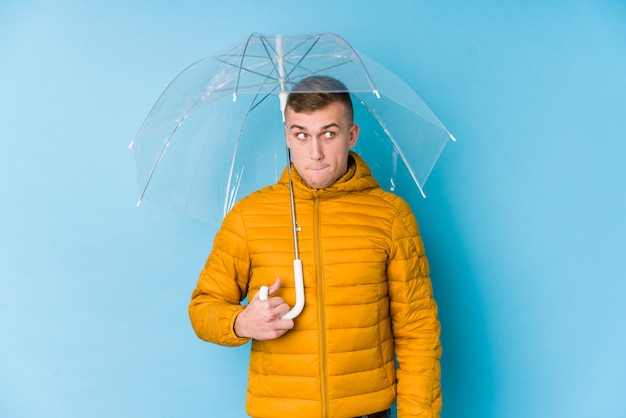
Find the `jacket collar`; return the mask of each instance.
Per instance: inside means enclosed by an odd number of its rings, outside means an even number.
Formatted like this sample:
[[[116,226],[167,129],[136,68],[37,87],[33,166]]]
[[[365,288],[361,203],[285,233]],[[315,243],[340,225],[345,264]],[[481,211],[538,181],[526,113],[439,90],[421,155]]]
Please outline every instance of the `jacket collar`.
[[[346,174],[341,177],[330,186],[323,189],[313,189],[303,180],[292,165],[291,168],[291,179],[293,183],[294,193],[296,197],[303,199],[311,199],[317,196],[326,198],[330,198],[350,192],[365,190],[378,187],[378,183],[371,173],[371,171],[363,159],[356,153],[350,150],[348,158],[348,169]],[[279,183],[288,183],[289,176],[286,167],[279,180]]]

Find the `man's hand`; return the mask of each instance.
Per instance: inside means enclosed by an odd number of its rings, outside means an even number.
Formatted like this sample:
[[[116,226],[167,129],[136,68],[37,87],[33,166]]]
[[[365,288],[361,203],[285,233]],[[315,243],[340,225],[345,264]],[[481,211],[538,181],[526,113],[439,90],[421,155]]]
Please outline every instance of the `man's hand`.
[[[260,301],[258,292],[247,306],[237,317],[234,324],[234,330],[237,336],[243,338],[250,338],[258,340],[268,340],[278,338],[294,327],[294,320],[286,319],[282,319],[281,316],[288,312],[290,308],[281,297],[270,297],[268,300]],[[269,288],[269,295],[271,295],[279,290],[281,283],[278,277],[275,282]]]

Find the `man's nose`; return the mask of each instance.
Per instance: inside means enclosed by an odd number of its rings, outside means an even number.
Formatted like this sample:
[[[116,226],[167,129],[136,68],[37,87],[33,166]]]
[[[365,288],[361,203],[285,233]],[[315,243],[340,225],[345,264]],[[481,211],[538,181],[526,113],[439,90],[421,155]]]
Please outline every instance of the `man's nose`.
[[[321,140],[319,138],[315,138],[311,143],[312,147],[311,152],[311,158],[315,160],[319,160],[323,158],[323,152]]]

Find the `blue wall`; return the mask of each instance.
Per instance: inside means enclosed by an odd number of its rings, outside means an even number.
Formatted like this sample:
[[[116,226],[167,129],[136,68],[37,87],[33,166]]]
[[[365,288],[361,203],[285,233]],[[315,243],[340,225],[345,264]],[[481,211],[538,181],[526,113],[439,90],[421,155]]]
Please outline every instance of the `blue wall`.
[[[427,199],[412,201],[426,242],[443,329],[444,418],[617,417],[626,416],[626,260],[626,197],[623,184],[626,176],[626,5],[621,1],[400,1],[372,4],[360,1],[287,2],[283,1],[173,2],[103,2],[11,0],[0,3],[0,417],[179,417],[202,416],[243,416],[248,347],[229,349],[197,341],[187,320],[186,306],[215,232],[214,228],[149,203],[136,210],[137,189],[133,156],[126,147],[161,91],[178,72],[193,61],[219,51],[251,33],[337,32],[359,49],[397,73],[422,96],[459,141],[446,149],[426,186]]]

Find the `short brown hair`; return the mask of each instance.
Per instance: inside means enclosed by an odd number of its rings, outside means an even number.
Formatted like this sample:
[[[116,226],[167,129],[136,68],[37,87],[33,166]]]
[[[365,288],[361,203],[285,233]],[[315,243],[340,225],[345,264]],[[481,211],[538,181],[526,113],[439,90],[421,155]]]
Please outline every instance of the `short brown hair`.
[[[340,102],[344,104],[348,112],[349,120],[352,124],[354,118],[352,101],[347,87],[340,81],[334,78],[327,76],[311,76],[303,79],[294,85],[288,96],[286,105],[297,113],[306,112],[311,112],[325,107],[334,102]]]

